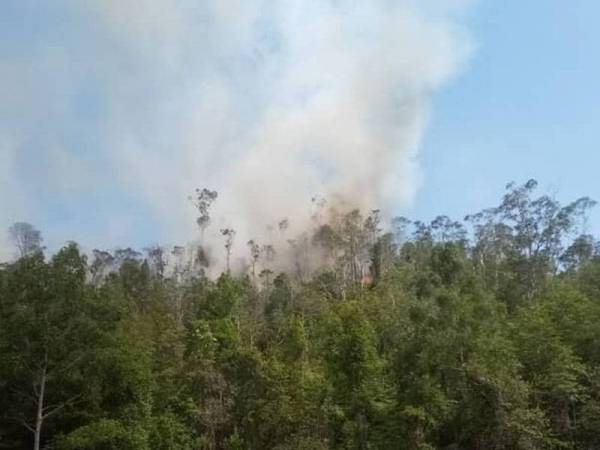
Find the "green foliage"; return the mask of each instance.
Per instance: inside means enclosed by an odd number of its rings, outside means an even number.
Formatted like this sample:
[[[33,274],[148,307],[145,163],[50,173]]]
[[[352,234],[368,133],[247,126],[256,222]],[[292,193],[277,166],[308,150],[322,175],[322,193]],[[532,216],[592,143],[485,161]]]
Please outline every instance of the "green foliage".
[[[143,430],[136,429],[116,420],[102,419],[84,426],[71,433],[67,437],[62,437],[57,440],[57,448],[60,450],[140,450],[148,448],[147,437]]]
[[[16,227],[34,234],[19,235],[22,258],[0,266],[0,448],[30,448],[36,433],[42,446],[59,450],[193,450],[391,450],[400,449],[489,450],[600,449],[600,253],[591,235],[581,235],[576,225],[593,202],[584,198],[563,206],[547,196],[535,197],[535,181],[510,186],[500,205],[469,217],[474,233],[469,236],[464,225],[441,215],[428,224],[395,218],[392,233],[382,232],[378,210],[364,217],[359,211],[341,212],[320,210],[313,230],[290,243],[290,272],[276,273],[278,249],[249,242],[252,260],[246,275],[234,276],[228,271],[213,281],[203,276],[210,257],[187,266],[179,261],[170,268],[162,259],[163,249],[154,246],[145,258],[129,248],[112,253],[95,250],[92,265],[72,242],[48,260],[44,257],[36,229]],[[193,199],[201,214],[198,224],[203,232],[210,224],[208,209],[214,196],[211,190]]]

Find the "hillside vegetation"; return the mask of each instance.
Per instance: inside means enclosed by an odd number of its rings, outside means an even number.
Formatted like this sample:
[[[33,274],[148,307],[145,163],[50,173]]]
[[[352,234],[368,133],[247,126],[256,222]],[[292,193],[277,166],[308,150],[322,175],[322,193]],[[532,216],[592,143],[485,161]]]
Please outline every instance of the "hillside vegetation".
[[[384,231],[377,212],[348,211],[319,221],[302,237],[290,242],[294,268],[280,273],[275,262],[278,249],[248,241],[245,274],[228,270],[233,230],[222,230],[228,264],[218,278],[206,277],[201,248],[192,263],[166,266],[163,249],[154,246],[142,254],[129,249],[113,252],[97,251],[88,259],[73,242],[46,258],[38,231],[24,223],[10,229],[21,255],[0,268],[0,448],[78,450],[274,449],[278,450],[517,449],[600,449],[600,249],[593,237],[584,233],[585,213],[595,203],[586,197],[563,206],[547,195],[537,196],[535,180],[522,185],[510,184],[499,205],[455,222],[442,215],[429,224],[398,218]],[[198,223],[203,228],[209,219],[201,215]],[[310,263],[318,255],[319,265]]]

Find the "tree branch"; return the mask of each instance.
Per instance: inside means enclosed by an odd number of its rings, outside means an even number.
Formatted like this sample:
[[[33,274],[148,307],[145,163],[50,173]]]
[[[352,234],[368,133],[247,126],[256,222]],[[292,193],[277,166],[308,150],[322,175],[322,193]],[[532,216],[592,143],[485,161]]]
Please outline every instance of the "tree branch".
[[[43,419],[45,419],[66,407],[71,405],[77,402],[77,401],[81,396],[81,394],[78,394],[68,399],[64,402],[56,405],[49,405],[43,408],[44,413],[42,416]]]
[[[4,416],[1,418],[8,420],[15,422],[16,422],[24,427],[34,434],[35,430],[31,425],[30,427],[29,423],[22,417],[20,416],[14,417],[8,416]]]

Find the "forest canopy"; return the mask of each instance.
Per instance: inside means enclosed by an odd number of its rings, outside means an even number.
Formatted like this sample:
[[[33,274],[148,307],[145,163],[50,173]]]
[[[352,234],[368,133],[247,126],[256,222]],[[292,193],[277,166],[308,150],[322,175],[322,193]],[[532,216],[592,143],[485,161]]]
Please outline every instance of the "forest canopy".
[[[207,246],[163,248],[96,250],[88,256],[72,241],[51,256],[44,253],[42,234],[28,223],[16,223],[8,230],[16,248],[16,260],[0,265],[0,448],[73,450],[262,449],[293,450],[482,449],[600,449],[600,244],[586,229],[586,214],[596,203],[585,196],[565,205],[548,195],[538,195],[535,180],[509,185],[498,205],[456,221],[442,215],[427,223],[397,217],[384,226],[380,211],[334,210],[323,202],[307,231],[286,241],[286,248],[256,238],[235,247],[235,228],[220,229],[224,265],[216,277]],[[197,222],[201,235],[210,225],[210,205],[219,198],[217,192],[200,188],[190,199],[199,212]],[[283,218],[274,231],[283,235],[289,224]],[[246,262],[234,271],[232,262],[240,258]]]

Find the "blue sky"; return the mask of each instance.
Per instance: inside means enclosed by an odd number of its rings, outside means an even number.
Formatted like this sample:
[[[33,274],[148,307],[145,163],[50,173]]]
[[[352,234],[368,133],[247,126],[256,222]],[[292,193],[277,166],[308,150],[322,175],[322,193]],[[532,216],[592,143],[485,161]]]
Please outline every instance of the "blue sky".
[[[289,101],[290,94],[310,97],[315,77],[303,58],[304,39],[295,43],[302,64],[285,63],[290,56],[278,47],[277,12],[255,13],[260,0],[246,1],[236,17],[221,9],[212,17],[192,0],[145,1],[145,9],[130,1],[91,2],[81,9],[70,0],[51,2],[7,0],[0,7],[0,227],[20,219],[30,221],[42,230],[51,249],[72,238],[88,247],[145,244],[178,240],[190,230],[177,224],[194,216],[184,197],[194,184],[213,183],[227,171],[223,162],[237,157],[246,128],[263,129],[255,124],[272,111],[262,111],[266,99],[279,98],[279,107]],[[418,23],[412,32],[418,48],[430,58],[430,64],[415,74],[424,78],[423,87],[451,78],[432,95],[429,121],[417,156],[423,181],[417,191],[408,162],[397,176],[406,178],[395,212],[425,221],[442,213],[457,218],[497,203],[507,182],[534,179],[564,202],[586,195],[600,200],[600,186],[596,172],[600,164],[600,62],[598,58],[600,3],[592,0],[574,0],[567,3],[556,0],[504,1],[480,0],[461,7],[458,22],[472,37],[474,50],[466,63],[462,62],[459,38],[442,26]],[[367,55],[381,50],[375,35],[356,42]],[[377,24],[383,19],[369,9],[345,33],[371,19]],[[444,46],[427,45],[428,32],[457,49],[446,54]],[[402,65],[375,63],[374,71],[402,73]],[[315,154],[322,167],[345,162],[337,155],[324,157]],[[337,63],[351,67],[356,55],[346,47]],[[277,62],[259,70],[253,68],[258,53]],[[228,176],[238,180],[241,168],[255,167],[259,152]],[[407,119],[413,124],[408,133],[419,134],[420,108]],[[309,16],[324,13],[335,24],[336,14],[316,7],[303,12]],[[593,212],[589,231],[598,235],[600,212]],[[421,86],[405,79],[400,86],[420,92]],[[344,97],[344,89],[333,92],[334,101]],[[305,78],[294,78],[299,68],[308,72]],[[445,11],[444,21],[452,24],[452,12]],[[331,49],[324,48],[320,57],[332,57]],[[438,4],[462,4],[464,0],[450,0]],[[322,132],[309,124],[304,132]],[[418,52],[405,57],[420,62]],[[294,4],[293,0],[280,0],[279,5]],[[280,159],[282,167],[294,160]],[[193,11],[188,20],[181,11]],[[367,107],[380,104],[375,97]],[[302,145],[320,144],[304,139]],[[336,67],[326,67],[335,77]],[[350,124],[357,117],[343,117]]]
[[[596,25],[600,12],[600,3],[592,0],[578,0],[567,2],[555,0],[532,0],[528,1],[481,1],[474,10],[469,27],[479,47],[462,75],[434,98],[433,116],[420,155],[424,178],[423,186],[416,197],[412,215],[425,219],[439,212],[458,218],[497,202],[507,181],[523,182],[529,178],[537,178],[541,190],[556,192],[557,199],[568,201],[585,195],[600,200],[600,60],[600,28]],[[589,231],[597,235],[600,224],[600,212],[597,207],[591,216]]]

